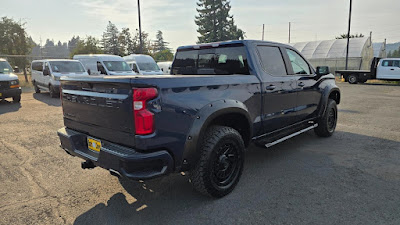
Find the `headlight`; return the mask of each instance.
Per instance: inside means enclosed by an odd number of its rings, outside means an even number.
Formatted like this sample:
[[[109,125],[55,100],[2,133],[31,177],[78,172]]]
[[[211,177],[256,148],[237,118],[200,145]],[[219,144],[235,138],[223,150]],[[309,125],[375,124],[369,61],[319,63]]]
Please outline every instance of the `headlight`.
[[[60,76],[54,76],[54,80],[56,81],[60,81],[61,76],[60,78]]]
[[[19,83],[19,81],[18,80],[14,80],[10,82],[10,86],[18,85]]]

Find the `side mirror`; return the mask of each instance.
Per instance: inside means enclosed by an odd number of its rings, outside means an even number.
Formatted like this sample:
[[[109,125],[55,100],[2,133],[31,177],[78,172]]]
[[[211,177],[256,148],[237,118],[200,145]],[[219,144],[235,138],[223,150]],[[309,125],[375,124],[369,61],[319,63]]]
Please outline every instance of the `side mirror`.
[[[316,72],[319,77],[321,77],[321,76],[330,74],[330,70],[328,66],[319,66],[316,68]]]
[[[50,73],[49,69],[44,69],[43,72],[44,77],[45,76],[49,76],[50,74]]]
[[[88,75],[91,75],[91,70],[89,68],[87,71]]]

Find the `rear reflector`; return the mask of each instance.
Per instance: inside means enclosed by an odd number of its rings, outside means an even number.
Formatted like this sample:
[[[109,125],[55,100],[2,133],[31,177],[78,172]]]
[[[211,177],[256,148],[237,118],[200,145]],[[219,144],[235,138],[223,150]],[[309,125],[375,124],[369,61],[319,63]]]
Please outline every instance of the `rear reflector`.
[[[155,129],[154,118],[154,114],[147,109],[146,103],[151,100],[158,96],[158,92],[156,88],[134,88],[133,91],[133,106],[135,126],[135,131],[137,135],[146,135],[154,133]]]

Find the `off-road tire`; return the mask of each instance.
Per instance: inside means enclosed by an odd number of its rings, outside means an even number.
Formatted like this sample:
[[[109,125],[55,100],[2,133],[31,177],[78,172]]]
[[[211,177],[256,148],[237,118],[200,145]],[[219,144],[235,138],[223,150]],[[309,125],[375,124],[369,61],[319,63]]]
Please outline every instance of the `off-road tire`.
[[[200,150],[201,154],[200,158],[195,167],[190,173],[191,183],[196,190],[205,195],[217,198],[220,198],[232,192],[239,180],[243,170],[245,146],[242,138],[238,131],[230,127],[220,126],[212,126],[207,130],[202,142]],[[227,175],[226,185],[223,179]]]
[[[319,136],[322,137],[328,137],[332,136],[336,128],[338,116],[337,104],[336,103],[333,99],[329,99],[328,102],[327,107],[323,116],[318,119],[318,127],[314,128],[315,133]]]
[[[40,93],[41,91],[39,87],[37,85],[35,81],[34,83],[34,87],[35,93]]]
[[[14,96],[13,99],[14,104],[15,103],[19,103],[21,100],[21,96],[20,95],[18,96]]]
[[[348,82],[351,84],[357,84],[358,82],[358,77],[355,75],[352,74],[348,76]]]

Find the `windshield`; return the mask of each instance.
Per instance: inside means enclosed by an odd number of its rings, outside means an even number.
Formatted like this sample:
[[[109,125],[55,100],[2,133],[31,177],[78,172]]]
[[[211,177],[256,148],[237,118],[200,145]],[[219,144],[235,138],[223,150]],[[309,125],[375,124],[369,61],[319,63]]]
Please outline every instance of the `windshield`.
[[[86,71],[80,62],[66,61],[51,61],[50,64],[53,72],[60,73],[82,73]]]
[[[157,64],[153,62],[154,63],[148,62],[150,63],[143,63],[137,62],[138,65],[140,70],[145,71],[158,71],[160,70]]]
[[[131,72],[132,70],[129,66],[125,61],[104,61],[104,63],[108,70],[111,71],[115,72],[116,71],[122,71]]]
[[[0,73],[3,73],[7,74],[11,72],[12,70],[12,69],[8,62],[4,61],[0,61]]]

